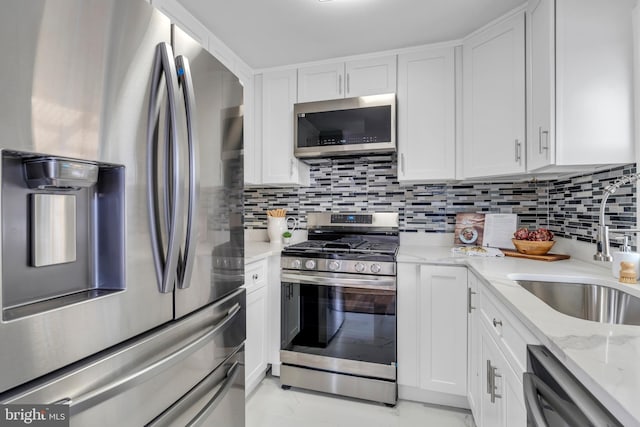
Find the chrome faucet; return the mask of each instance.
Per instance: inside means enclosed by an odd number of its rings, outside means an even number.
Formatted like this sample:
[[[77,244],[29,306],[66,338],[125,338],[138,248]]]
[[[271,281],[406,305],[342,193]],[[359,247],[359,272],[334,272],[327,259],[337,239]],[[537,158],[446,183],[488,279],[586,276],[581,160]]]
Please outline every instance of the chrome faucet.
[[[610,195],[615,193],[621,186],[640,180],[640,174],[636,173],[622,176],[605,188],[600,207],[599,218],[599,223],[597,227],[596,243],[597,251],[594,255],[594,260],[599,261],[612,261],[612,257],[610,254],[610,250],[609,233],[639,232],[640,229],[610,229],[605,223],[605,209],[606,203]]]

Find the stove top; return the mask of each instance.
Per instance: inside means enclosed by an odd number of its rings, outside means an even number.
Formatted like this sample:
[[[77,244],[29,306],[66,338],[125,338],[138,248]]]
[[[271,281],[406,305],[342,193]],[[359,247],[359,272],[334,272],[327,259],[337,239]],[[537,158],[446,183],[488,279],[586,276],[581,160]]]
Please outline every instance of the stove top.
[[[285,250],[288,251],[302,252],[310,254],[318,252],[323,253],[338,253],[369,254],[396,255],[398,248],[398,244],[394,242],[387,242],[371,241],[364,238],[342,238],[334,240],[310,240],[287,247]]]
[[[309,233],[309,240],[284,248],[283,255],[307,258],[343,259],[381,261],[394,261],[397,253],[399,244],[398,225],[398,215],[394,213],[309,213],[308,217]]]

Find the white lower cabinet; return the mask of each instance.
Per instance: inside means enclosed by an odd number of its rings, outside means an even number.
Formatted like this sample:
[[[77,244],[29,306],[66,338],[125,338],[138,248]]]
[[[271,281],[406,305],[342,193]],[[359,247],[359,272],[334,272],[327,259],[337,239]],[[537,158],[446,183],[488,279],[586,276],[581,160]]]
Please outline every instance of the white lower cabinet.
[[[268,258],[268,288],[267,303],[268,301],[267,324],[268,331],[267,340],[267,363],[271,365],[271,374],[275,376],[280,376],[280,356],[281,334],[281,313],[282,289],[280,276],[281,266],[280,267],[281,257],[279,253]]]
[[[266,350],[267,341],[266,337],[267,291],[266,286],[247,295],[246,305],[247,309],[246,325],[245,366],[245,391],[247,395],[260,383],[267,369]]]
[[[478,279],[473,272],[468,272],[467,302],[467,326],[468,330],[467,339],[467,355],[468,359],[467,370],[467,397],[474,419],[480,420],[480,409],[481,387],[482,383],[481,378],[481,363],[480,334],[480,317],[478,307]]]
[[[469,273],[468,291],[469,315],[470,324],[468,340],[469,344],[468,377],[469,388],[468,399],[477,427],[524,427],[528,424],[523,392],[522,377],[526,367],[527,344],[538,344],[537,340],[491,292],[473,273]]]
[[[268,306],[267,292],[268,288],[268,266],[267,259],[251,262],[245,266],[245,287],[247,292],[246,301],[246,330],[245,353],[245,394],[249,394],[261,381],[268,367],[267,362],[268,328],[267,324]]]
[[[461,267],[398,263],[397,331],[398,376],[399,398],[462,407],[468,407],[466,400],[467,390],[467,268]]]
[[[507,361],[503,353],[493,339],[488,329],[486,322],[482,321],[480,328],[481,360],[481,377],[484,381],[480,401],[480,422],[477,422],[478,427],[523,427],[527,425],[526,408],[524,402],[521,375],[517,375]]]

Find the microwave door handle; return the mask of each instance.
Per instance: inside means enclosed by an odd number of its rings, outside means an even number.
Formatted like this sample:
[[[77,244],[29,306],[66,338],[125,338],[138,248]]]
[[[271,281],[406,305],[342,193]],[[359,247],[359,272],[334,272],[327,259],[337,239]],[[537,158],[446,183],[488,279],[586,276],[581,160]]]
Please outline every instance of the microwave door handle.
[[[186,113],[187,127],[188,162],[189,166],[187,219],[186,236],[184,244],[184,253],[181,263],[183,267],[178,285],[179,288],[184,289],[189,288],[194,264],[198,230],[196,217],[199,205],[199,192],[200,188],[199,175],[198,152],[197,115],[193,82],[189,61],[186,57],[181,55],[175,58],[182,90]]]
[[[180,179],[178,161],[177,142],[178,138],[176,125],[177,115],[175,105],[178,86],[171,47],[166,43],[159,43],[156,48],[151,82],[150,99],[148,109],[147,138],[147,203],[152,253],[159,291],[163,293],[171,292],[175,281],[177,267],[176,234],[181,227],[180,220],[176,213],[181,205],[179,183]],[[166,188],[172,199],[171,203],[167,200],[169,196],[165,196],[165,215],[160,214],[158,195],[158,158],[159,150],[157,140],[157,128],[160,112],[159,90],[162,83],[163,74],[168,96],[167,121],[167,142],[172,148],[173,167],[169,168],[165,164],[163,169],[171,169],[173,173],[172,188]],[[169,236],[165,255],[160,228],[163,217]]]

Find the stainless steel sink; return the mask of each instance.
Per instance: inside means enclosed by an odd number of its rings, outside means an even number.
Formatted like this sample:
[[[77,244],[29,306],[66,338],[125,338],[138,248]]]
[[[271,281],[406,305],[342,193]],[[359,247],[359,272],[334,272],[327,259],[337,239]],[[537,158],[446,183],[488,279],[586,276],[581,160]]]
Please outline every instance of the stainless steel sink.
[[[515,280],[518,284],[557,311],[570,316],[595,322],[615,324],[640,325],[640,298],[620,290],[602,285],[580,283],[522,280]]]

